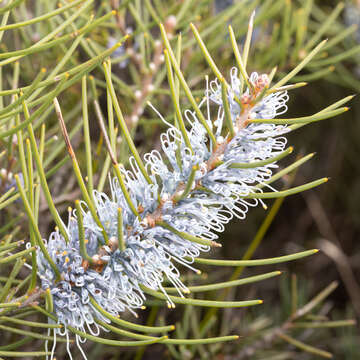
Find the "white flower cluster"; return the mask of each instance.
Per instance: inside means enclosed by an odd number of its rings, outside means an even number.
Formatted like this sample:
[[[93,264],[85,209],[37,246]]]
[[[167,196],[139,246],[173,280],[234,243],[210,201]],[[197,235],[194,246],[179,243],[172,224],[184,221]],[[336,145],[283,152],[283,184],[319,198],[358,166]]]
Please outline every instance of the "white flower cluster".
[[[250,194],[262,191],[256,186],[265,183],[271,176],[277,165],[273,163],[253,168],[237,168],[234,164],[265,160],[275,156],[284,150],[286,139],[281,136],[289,130],[284,126],[260,123],[238,124],[244,110],[234,98],[240,98],[243,103],[249,102],[254,90],[264,88],[267,84],[267,76],[253,73],[250,78],[251,88],[240,94],[241,83],[236,70],[231,69],[231,85],[228,89],[228,99],[236,132],[234,137],[225,136],[223,126],[224,112],[221,95],[221,88],[216,80],[211,82],[205,93],[204,102],[207,108],[208,124],[216,136],[217,145],[211,144],[205,128],[192,111],[185,111],[187,134],[191,147],[187,146],[182,133],[172,125],[161,136],[162,155],[156,149],[144,156],[147,171],[152,183],[145,179],[134,158],[130,159],[131,170],[122,169],[124,180],[132,201],[140,216],[134,215],[122,191],[117,178],[111,179],[111,195],[95,191],[93,196],[98,216],[110,240],[109,244],[105,246],[102,232],[83,202],[82,209],[87,251],[102,267],[91,267],[80,255],[78,229],[76,210],[72,213],[67,228],[70,240],[68,244],[59,232],[53,232],[47,243],[48,252],[60,271],[62,279],[56,283],[54,272],[41,252],[38,253],[39,272],[43,289],[50,289],[53,298],[54,312],[60,324],[67,326],[95,335],[99,334],[100,326],[95,323],[97,319],[109,322],[91,303],[91,298],[106,311],[116,316],[126,310],[133,311],[142,307],[145,297],[142,286],[163,292],[169,307],[175,306],[162,286],[165,279],[171,282],[181,296],[189,291],[181,279],[176,264],[181,264],[197,272],[191,265],[201,252],[208,251],[226,224],[234,217],[244,219],[249,208],[257,205],[261,200],[244,198]],[[281,92],[264,97],[250,109],[249,118],[272,118],[286,111],[287,92]],[[125,250],[120,250],[117,240],[118,222],[118,208],[122,208]],[[210,102],[218,108],[215,122],[210,121]],[[77,345],[82,339],[76,334]],[[59,334],[65,334],[58,329],[54,330]],[[184,194],[187,185],[191,188]],[[103,250],[99,256],[99,246]]]

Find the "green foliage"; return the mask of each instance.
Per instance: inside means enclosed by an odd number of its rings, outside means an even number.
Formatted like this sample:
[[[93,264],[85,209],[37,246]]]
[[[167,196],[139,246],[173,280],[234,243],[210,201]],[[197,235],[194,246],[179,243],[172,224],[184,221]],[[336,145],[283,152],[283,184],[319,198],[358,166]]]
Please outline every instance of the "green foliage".
[[[356,26],[347,26],[342,20],[343,2],[332,8],[314,0],[238,1],[217,14],[210,0],[165,1],[160,0],[108,1],[81,0],[53,2],[42,0],[32,2],[9,0],[0,8],[0,37],[2,41],[0,57],[0,222],[0,328],[4,335],[0,342],[0,357],[42,357],[52,354],[43,344],[54,339],[49,330],[62,327],[48,320],[57,321],[50,292],[42,290],[38,283],[36,251],[43,253],[59,279],[62,275],[48,253],[43,239],[56,227],[68,239],[63,218],[73,203],[80,215],[79,197],[85,201],[107,244],[111,241],[96,211],[92,190],[108,190],[107,175],[113,171],[135,216],[140,217],[123,182],[121,170],[132,154],[146,180],[151,183],[142,160],[142,154],[151,149],[165,125],[146,105],[150,102],[164,116],[166,121],[177,126],[192,151],[182,115],[186,109],[194,110],[216,149],[217,141],[200,106],[204,77],[218,78],[221,83],[227,130],[232,138],[235,132],[226,95],[229,87],[225,75],[235,63],[244,79],[243,88],[248,85],[251,71],[268,72],[273,85],[264,89],[259,98],[287,89],[294,94],[308,82],[321,79],[356,91],[360,90],[360,81],[353,74],[359,63],[360,46],[355,39]],[[327,299],[337,286],[334,282],[317,293],[307,291],[294,274],[281,290],[283,301],[274,309],[274,304],[244,310],[241,320],[232,308],[260,305],[256,291],[281,274],[280,270],[252,272],[247,267],[279,264],[315,254],[317,250],[298,249],[289,255],[267,254],[266,259],[251,259],[264,239],[286,196],[299,193],[327,182],[327,177],[292,187],[298,168],[314,156],[310,154],[295,159],[265,182],[270,184],[280,179],[285,180],[285,187],[277,192],[257,192],[245,198],[275,199],[258,231],[240,260],[196,258],[195,263],[203,265],[207,272],[202,276],[184,271],[183,276],[192,294],[184,298],[175,295],[175,287],[165,287],[174,303],[184,305],[171,312],[161,306],[166,296],[143,286],[143,291],[153,297],[145,303],[151,310],[142,314],[139,323],[110,315],[91,298],[92,305],[113,324],[97,321],[111,334],[89,335],[69,326],[67,330],[90,340],[85,350],[89,360],[100,356],[133,358],[134,354],[123,354],[121,349],[108,351],[108,345],[116,347],[137,346],[135,358],[140,360],[148,344],[161,343],[161,356],[176,359],[212,358],[217,355],[233,354],[236,359],[290,359],[302,352],[305,360],[314,355],[330,359],[332,347],[326,344],[332,330],[354,325],[353,315],[338,314],[331,320]],[[249,123],[287,124],[292,130],[339,115],[348,110],[344,105],[353,98],[348,96],[311,115],[271,119],[249,119]],[[290,156],[294,149],[290,147],[275,157],[250,163],[236,163],[231,166],[241,169],[255,168]],[[187,240],[213,246],[219,244],[176,230],[167,223],[157,223]],[[93,259],[87,254],[82,216],[77,216],[82,257],[92,265]],[[231,301],[238,298],[236,286],[246,285],[255,300]],[[182,194],[175,198],[176,203],[189,195],[195,180],[195,168]],[[57,359],[66,358],[67,339],[58,338]],[[354,336],[337,333],[346,341]],[[122,229],[117,231],[123,248]],[[120,208],[117,219],[123,219]]]

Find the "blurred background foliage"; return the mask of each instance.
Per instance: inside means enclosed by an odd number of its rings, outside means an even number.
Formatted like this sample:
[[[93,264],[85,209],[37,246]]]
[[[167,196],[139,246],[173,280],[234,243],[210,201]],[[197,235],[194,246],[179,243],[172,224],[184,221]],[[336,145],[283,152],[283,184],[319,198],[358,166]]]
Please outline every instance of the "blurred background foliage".
[[[59,99],[78,159],[82,165],[86,160],[81,115],[81,76],[71,84],[71,80],[79,73],[79,65],[101,56],[127,34],[132,36],[111,54],[113,78],[122,108],[136,143],[142,153],[159,146],[158,138],[165,126],[145,103],[149,100],[171,122],[174,118],[163,60],[163,48],[157,24],[163,21],[169,35],[182,35],[181,68],[195,95],[202,96],[205,85],[204,76],[215,78],[200,52],[189,26],[191,22],[195,24],[219,68],[225,73],[235,64],[227,27],[231,23],[241,47],[244,41],[249,17],[256,10],[253,44],[250,51],[248,72],[269,73],[274,66],[278,67],[277,76],[281,76],[296,66],[320,40],[328,38],[328,42],[316,58],[293,80],[309,82],[306,86],[290,92],[289,116],[310,115],[343,97],[360,92],[360,1],[294,0],[235,1],[215,0],[165,0],[51,1],[45,0],[23,1],[14,0],[0,3],[0,35],[2,39],[0,47],[1,107],[8,107],[18,89],[31,84],[44,67],[50,84],[41,90],[24,91],[31,111],[35,111],[49,92],[63,85]],[[296,185],[327,175],[332,180],[325,185],[302,194],[268,203],[270,210],[256,209],[251,211],[245,221],[232,222],[221,237],[223,246],[217,255],[225,258],[240,259],[246,254],[255,258],[273,257],[310,248],[319,248],[322,252],[307,259],[266,269],[283,271],[282,276],[258,284],[210,294],[211,298],[242,299],[252,296],[265,299],[264,306],[248,309],[227,309],[214,312],[188,306],[169,311],[155,301],[140,315],[139,324],[177,323],[176,336],[183,338],[203,337],[235,333],[241,335],[238,341],[208,346],[168,346],[156,345],[135,350],[114,349],[87,342],[85,348],[90,359],[204,359],[316,359],[320,357],[351,360],[360,359],[359,330],[351,321],[331,326],[329,320],[360,319],[360,247],[358,239],[360,234],[360,162],[360,144],[357,138],[360,133],[360,102],[357,96],[350,103],[351,110],[340,117],[303,128],[289,136],[289,143],[295,147],[294,155],[316,152],[315,158],[301,167],[297,174],[282,178],[277,184],[279,188],[292,182]],[[80,193],[67,156],[53,108],[49,108],[33,121],[37,137],[41,137],[41,122],[46,124],[44,161],[45,171],[56,170],[48,179],[55,205],[64,217]],[[88,77],[89,120],[95,185],[108,188],[106,177],[110,164],[97,123],[94,99],[106,117],[106,87],[100,61]],[[0,234],[5,243],[14,238],[27,239],[27,224],[20,200],[7,204],[1,201]],[[14,185],[13,174],[21,171],[16,141],[10,136],[0,139],[3,151],[0,155],[0,195],[4,194]],[[44,237],[52,231],[54,224],[45,201],[40,197],[39,227]],[[297,311],[315,297],[315,301],[304,319],[311,321],[316,325],[293,325]],[[29,25],[5,29],[6,25],[24,22],[65,7],[65,11]],[[224,281],[231,276],[231,270],[225,268],[220,271],[203,273],[209,281]],[[21,349],[31,351],[42,348],[42,340],[30,339]],[[0,341],[2,351],[13,341],[13,334],[4,333]],[[1,132],[12,131],[15,121],[4,122],[0,112]],[[120,160],[125,163],[129,152],[118,138]],[[257,269],[237,269],[235,274],[256,275]],[[67,358],[64,345],[59,347],[57,359]],[[51,45],[32,51],[34,44],[48,44],[53,41]],[[180,93],[183,108],[189,106],[184,93]],[[6,284],[5,272],[14,270],[2,270],[2,284]],[[193,275],[188,274],[188,282],[196,282]],[[70,81],[66,81],[65,71],[70,71]],[[27,48],[23,53],[6,54]],[[17,278],[23,279],[25,275],[20,271]],[[260,245],[248,250],[251,243]],[[53,36],[41,41],[54,31]]]

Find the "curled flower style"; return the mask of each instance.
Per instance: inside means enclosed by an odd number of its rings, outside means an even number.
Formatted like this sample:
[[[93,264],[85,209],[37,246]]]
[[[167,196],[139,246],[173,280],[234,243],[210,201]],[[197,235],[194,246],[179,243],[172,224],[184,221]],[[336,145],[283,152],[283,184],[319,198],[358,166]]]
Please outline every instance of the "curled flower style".
[[[39,271],[43,289],[49,289],[53,298],[54,311],[59,323],[64,325],[64,333],[56,329],[58,334],[66,333],[69,326],[96,336],[102,328],[96,321],[109,322],[95,307],[92,300],[107,312],[115,316],[127,310],[133,312],[142,307],[146,296],[146,288],[163,292],[170,308],[175,306],[162,285],[165,279],[171,282],[182,298],[189,290],[181,279],[178,264],[198,272],[192,265],[201,252],[209,251],[211,246],[220,246],[217,235],[232,218],[244,219],[249,208],[261,204],[265,206],[261,199],[247,197],[261,192],[277,166],[275,161],[254,167],[238,166],[269,159],[284,151],[286,140],[282,135],[288,132],[287,126],[261,123],[249,123],[247,119],[260,118],[271,119],[287,110],[286,103],[289,97],[285,91],[264,96],[269,81],[267,76],[253,73],[250,78],[250,86],[242,93],[242,80],[233,68],[230,73],[231,82],[227,94],[233,124],[236,130],[234,136],[225,135],[223,106],[220,87],[217,81],[213,81],[205,93],[208,123],[211,128],[216,127],[216,144],[210,144],[207,131],[194,112],[185,111],[188,146],[183,133],[172,125],[160,137],[162,152],[154,150],[144,156],[145,166],[150,182],[145,177],[134,158],[130,158],[130,170],[120,169],[121,174],[130,199],[125,195],[118,178],[110,180],[111,196],[94,190],[93,198],[97,214],[110,240],[106,243],[101,229],[84,202],[79,215],[75,209],[71,214],[66,230],[70,240],[68,244],[58,230],[52,233],[47,243],[48,252],[61,273],[61,281],[56,282],[54,272],[41,252],[38,253]],[[91,263],[81,256],[78,222],[76,218],[80,215],[83,219],[87,254],[92,258]],[[210,104],[215,105],[217,116],[215,122],[210,121]],[[82,338],[76,335],[77,345]],[[119,219],[119,208],[122,214]]]

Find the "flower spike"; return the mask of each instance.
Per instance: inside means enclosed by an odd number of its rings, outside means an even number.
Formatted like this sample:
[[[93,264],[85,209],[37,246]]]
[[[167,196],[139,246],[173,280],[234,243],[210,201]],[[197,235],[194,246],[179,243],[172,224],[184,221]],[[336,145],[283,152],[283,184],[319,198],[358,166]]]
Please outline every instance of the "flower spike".
[[[322,47],[323,43],[318,46],[289,75],[270,87],[276,68],[268,75],[254,72],[248,75],[246,69],[254,17],[252,15],[242,57],[236,47],[235,55],[239,68],[232,67],[227,82],[210,57],[196,29],[192,26],[195,36],[218,78],[206,84],[203,100],[197,103],[184,79],[179,63],[172,50],[164,26],[160,26],[166,49],[165,58],[170,87],[170,92],[175,108],[176,126],[167,122],[149,102],[152,108],[169,127],[160,136],[161,151],[153,150],[141,158],[132,139],[116,96],[108,60],[103,63],[108,93],[108,104],[114,108],[122,132],[133,156],[129,160],[128,170],[117,162],[115,140],[108,137],[98,102],[94,103],[108,152],[114,167],[115,177],[111,178],[109,194],[96,189],[89,193],[83,181],[56,99],[54,101],[63,133],[87,204],[76,202],[76,211],[70,211],[67,228],[68,242],[58,229],[51,233],[46,245],[46,256],[38,252],[38,270],[42,287],[52,299],[50,317],[54,323],[61,324],[63,328],[54,327],[54,336],[74,333],[78,347],[81,338],[87,338],[101,343],[122,346],[146,345],[157,342],[175,344],[175,340],[165,337],[157,338],[131,333],[110,325],[114,323],[128,328],[128,323],[117,320],[126,310],[135,315],[142,308],[149,295],[166,301],[169,308],[175,308],[175,303],[213,307],[241,307],[261,304],[262,300],[228,302],[203,300],[184,297],[190,290],[184,283],[177,265],[181,265],[200,275],[194,264],[204,264],[226,266],[251,266],[278,263],[293,260],[314,254],[315,250],[264,260],[240,262],[235,260],[210,260],[199,258],[202,253],[209,252],[212,247],[220,247],[219,235],[233,218],[245,219],[249,209],[261,205],[266,209],[263,199],[282,197],[312,188],[326,182],[327,177],[288,190],[278,191],[269,184],[309,159],[312,153],[276,174],[277,162],[292,152],[292,147],[286,148],[287,140],[285,135],[294,129],[287,124],[301,125],[333,116],[345,111],[340,101],[327,109],[312,116],[295,119],[277,119],[287,111],[288,91],[305,84],[285,85]],[[142,340],[134,342],[123,342],[99,338],[100,331],[111,329],[121,335],[127,334]],[[245,283],[250,280],[242,279],[235,282],[193,287],[194,292],[224,288]],[[177,80],[181,85],[193,109],[181,113]],[[281,274],[275,272],[255,277],[250,281],[256,281]],[[131,329],[149,332],[149,327],[135,326]],[[230,27],[231,39],[235,47],[235,35]],[[206,104],[207,119],[200,108]],[[171,287],[163,287],[165,280]],[[178,78],[175,82],[173,70]],[[165,326],[166,331],[173,329]]]

